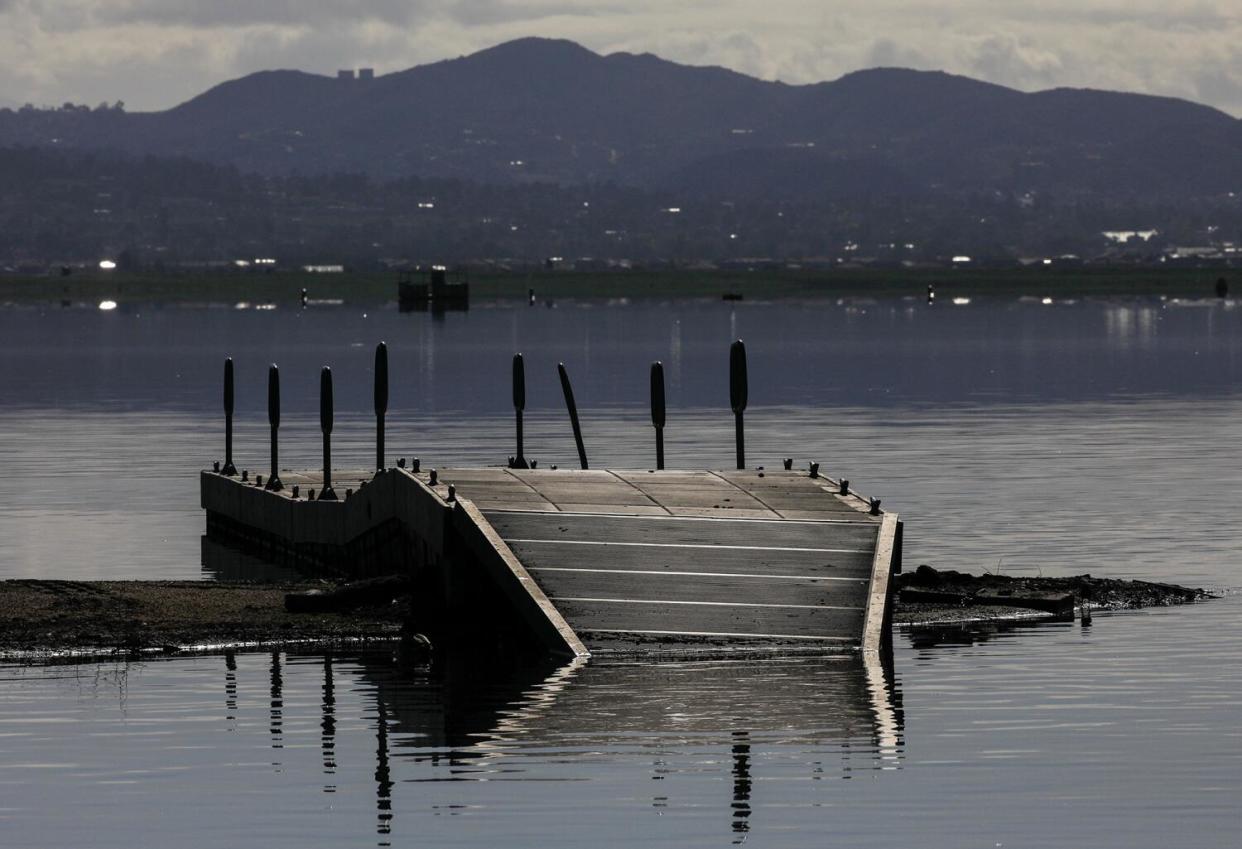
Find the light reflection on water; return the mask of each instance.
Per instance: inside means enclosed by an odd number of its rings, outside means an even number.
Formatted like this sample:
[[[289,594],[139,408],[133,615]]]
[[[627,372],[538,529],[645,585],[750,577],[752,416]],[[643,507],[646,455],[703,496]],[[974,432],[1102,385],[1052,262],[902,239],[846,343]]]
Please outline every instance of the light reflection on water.
[[[906,563],[1011,573],[1131,576],[1232,589],[1225,599],[1196,607],[1097,617],[1094,625],[1062,624],[899,636],[893,676],[878,685],[860,668],[803,660],[752,666],[586,667],[507,674],[465,665],[433,678],[377,657],[249,654],[152,662],[0,670],[0,843],[6,846],[125,845],[552,845],[807,845],[831,840],[849,846],[1233,846],[1242,781],[1242,595],[1236,594],[1242,417],[1234,363],[1242,313],[1228,305],[1081,302],[1073,306],[982,300],[934,311],[917,302],[647,305],[476,310],[441,322],[384,310],[244,313],[210,310],[0,311],[0,577],[183,578],[203,576],[196,471],[220,456],[219,364],[230,353],[239,363],[238,465],[267,472],[261,381],[268,360],[281,362],[286,404],[281,457],[292,466],[316,463],[315,374],[328,361],[339,374],[334,456],[361,466],[371,455],[368,370],[373,342],[389,341],[394,387],[388,446],[429,466],[499,463],[511,452],[507,359],[518,348],[528,356],[527,452],[546,466],[575,458],[550,367],[564,359],[574,378],[593,466],[649,466],[653,443],[644,404],[648,361],[663,358],[671,392],[667,449],[671,467],[722,466],[732,458],[725,364],[732,332],[746,336],[752,369],[747,445],[755,464],[816,460],[907,520]]]

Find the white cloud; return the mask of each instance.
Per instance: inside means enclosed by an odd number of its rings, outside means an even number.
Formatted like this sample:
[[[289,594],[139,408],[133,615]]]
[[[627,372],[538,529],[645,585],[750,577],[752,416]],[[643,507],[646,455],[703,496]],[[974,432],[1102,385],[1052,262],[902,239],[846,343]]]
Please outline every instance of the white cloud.
[[[0,0],[0,103],[124,100],[133,108],[166,108],[226,79],[267,68],[290,67],[331,74],[337,67],[373,66],[381,73],[469,53],[508,39],[532,34],[573,39],[596,51],[651,52],[675,61],[720,65],[765,78],[800,83],[831,79],[860,68],[884,65],[948,70],[1027,90],[1056,86],[1110,88],[1187,97],[1242,115],[1242,10],[1237,0],[1050,0],[1033,4],[1002,0],[944,0],[935,3],[904,0],[793,0],[690,0],[683,2],[636,0],[623,6],[579,0],[344,0],[333,3],[279,0]]]

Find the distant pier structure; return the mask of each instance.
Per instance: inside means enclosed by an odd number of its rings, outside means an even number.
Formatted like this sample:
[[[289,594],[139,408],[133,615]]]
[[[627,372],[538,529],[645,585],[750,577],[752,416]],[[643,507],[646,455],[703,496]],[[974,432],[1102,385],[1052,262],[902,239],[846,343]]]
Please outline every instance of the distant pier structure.
[[[460,271],[450,271],[446,266],[436,265],[426,269],[411,269],[400,272],[398,279],[398,304],[401,311],[464,311],[469,309],[469,283],[467,273]]]
[[[851,489],[849,481],[822,476],[818,462],[779,458],[772,468],[748,465],[744,454],[745,356],[740,339],[729,352],[736,469],[671,471],[664,467],[663,432],[666,426],[661,369],[652,368],[654,446],[651,469],[589,469],[580,429],[574,428],[580,469],[544,468],[526,460],[521,438],[526,375],[518,355],[514,366],[517,454],[495,467],[435,467],[419,457],[390,461],[383,448],[388,396],[387,345],[376,346],[376,447],[375,468],[333,468],[330,449],[333,424],[331,369],[321,372],[321,425],[324,442],[324,467],[309,472],[280,468],[278,459],[279,393],[276,366],[269,371],[270,473],[237,472],[231,435],[234,393],[232,360],[225,365],[226,456],[200,475],[201,503],[206,512],[208,536],[299,569],[346,579],[398,573],[410,576],[418,588],[418,626],[433,633],[433,641],[522,640],[553,654],[811,652],[878,654],[887,647],[894,575],[901,567],[902,525],[897,515]],[[557,369],[575,425],[578,415],[563,365]]]

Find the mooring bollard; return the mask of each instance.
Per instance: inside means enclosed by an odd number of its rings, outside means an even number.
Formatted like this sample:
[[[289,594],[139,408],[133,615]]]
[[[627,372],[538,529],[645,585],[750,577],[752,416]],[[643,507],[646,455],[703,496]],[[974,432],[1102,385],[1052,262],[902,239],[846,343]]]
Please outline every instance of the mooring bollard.
[[[524,445],[523,414],[526,401],[525,388],[524,362],[522,353],[517,353],[513,355],[512,366],[512,398],[515,411],[516,445],[516,454],[512,459],[510,464],[511,468],[529,468],[524,456]]]
[[[880,508],[881,500],[877,498],[870,498],[870,508],[869,513],[873,516],[878,516],[881,512]]]
[[[279,491],[283,489],[283,485],[279,478],[278,471],[279,467],[278,454],[278,431],[280,423],[280,388],[278,367],[273,363],[269,368],[268,383],[268,412],[270,428],[271,448],[271,473],[265,488],[270,491]]]
[[[748,395],[747,370],[744,342],[740,339],[733,342],[730,351],[730,400],[735,419],[736,466],[739,470],[745,468],[744,427],[743,414],[747,405]]]
[[[819,478],[819,462],[811,462],[809,465],[809,476],[812,478]]]
[[[664,470],[664,444],[663,431],[665,426],[666,416],[665,393],[663,368],[661,361],[656,361],[651,366],[650,377],[651,416],[656,435],[656,470]]]
[[[319,500],[325,500],[334,501],[338,499],[331,482],[331,435],[333,424],[333,386],[331,368],[325,365],[321,371],[320,394],[320,411],[321,429],[323,436],[323,487],[319,495]]]
[[[386,343],[381,341],[376,347],[374,369],[374,407],[377,420],[376,469],[382,471],[385,467],[385,420],[388,404],[388,359]]]
[[[577,409],[570,380],[566,369],[563,363],[558,363],[558,372],[567,408],[570,418],[581,469],[588,470],[588,463],[582,436]]]
[[[850,491],[850,483],[848,479],[841,479],[839,483],[839,495],[848,495]]]
[[[226,358],[224,365],[223,405],[225,414],[225,459],[222,474],[230,476],[237,476],[237,470],[233,462],[232,452],[233,440],[234,388],[234,368],[232,358]]]
[[[787,471],[792,470],[793,458],[784,458],[783,463],[783,468]]]

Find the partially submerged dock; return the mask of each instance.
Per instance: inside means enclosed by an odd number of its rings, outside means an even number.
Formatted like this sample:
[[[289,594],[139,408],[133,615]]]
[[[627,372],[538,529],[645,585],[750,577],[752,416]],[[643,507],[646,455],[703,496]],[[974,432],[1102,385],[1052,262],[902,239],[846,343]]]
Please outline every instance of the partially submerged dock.
[[[215,472],[202,472],[201,485],[209,532],[237,540],[281,562],[345,578],[406,571],[425,575],[420,585],[439,595],[449,621],[468,628],[489,628],[482,612],[507,607],[548,650],[575,655],[610,649],[647,650],[673,646],[764,647],[800,645],[835,650],[880,650],[890,609],[890,579],[900,556],[897,515],[872,512],[869,502],[852,493],[840,494],[841,483],[795,471],[654,471],[446,469],[433,473],[397,468],[376,472],[333,472],[332,479],[354,483],[349,497],[336,501],[309,500],[305,494],[323,484],[321,473],[281,473],[286,489],[277,492]]]
[[[901,522],[877,501],[860,497],[846,482],[821,476],[816,462],[796,471],[788,458],[779,470],[746,466],[742,417],[746,404],[745,351],[738,341],[731,351],[731,403],[736,420],[736,470],[664,470],[663,370],[657,362],[652,369],[652,420],[658,436],[655,469],[590,470],[567,372],[558,368],[582,469],[532,469],[522,453],[525,376],[520,354],[513,360],[517,450],[506,467],[422,469],[418,460],[387,465],[383,439],[387,399],[387,351],[382,342],[376,351],[377,470],[336,470],[331,463],[332,375],[325,367],[321,382],[321,425],[324,436],[324,464],[321,472],[291,472],[278,463],[279,376],[274,365],[269,373],[269,418],[272,430],[272,469],[268,479],[237,472],[232,461],[232,362],[225,362],[226,460],[200,475],[201,497],[210,535],[238,542],[254,553],[312,572],[346,579],[396,573],[414,577],[422,595],[419,611],[428,629],[455,640],[481,634],[503,637],[525,635],[550,652],[575,656],[607,651],[798,650],[878,652],[886,645],[892,598],[890,576],[901,569]]]

